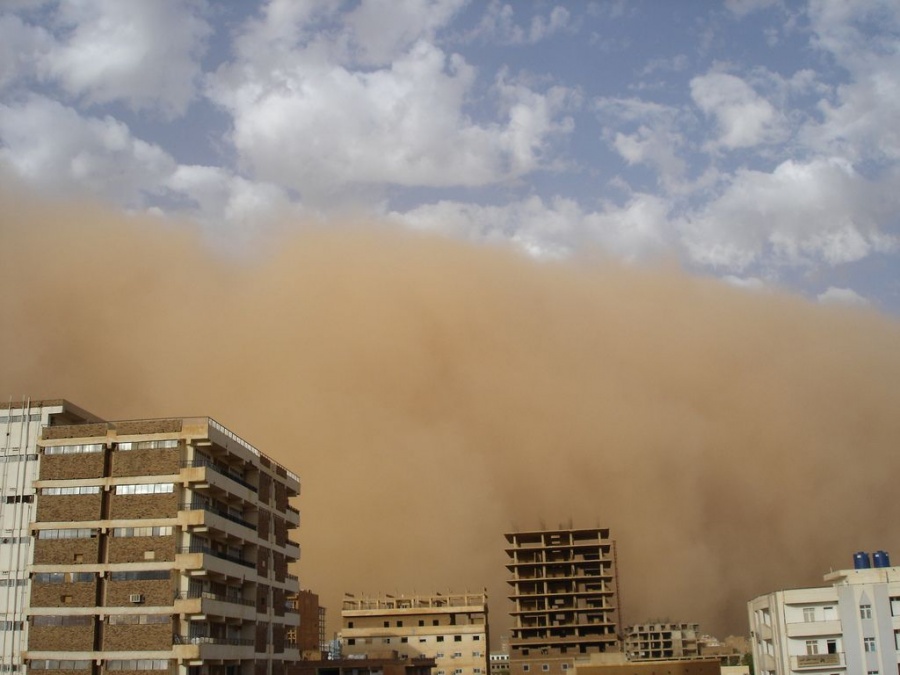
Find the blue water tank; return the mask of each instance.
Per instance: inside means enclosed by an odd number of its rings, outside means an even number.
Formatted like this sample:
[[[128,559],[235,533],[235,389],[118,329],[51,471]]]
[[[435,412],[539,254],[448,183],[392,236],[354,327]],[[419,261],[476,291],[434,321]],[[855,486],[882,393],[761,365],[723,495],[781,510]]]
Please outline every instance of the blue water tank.
[[[890,567],[890,561],[888,553],[884,551],[880,550],[873,554],[874,567],[879,568],[883,568]]]
[[[870,559],[868,553],[863,551],[855,553],[853,557],[854,563],[854,569],[867,569],[871,567]]]

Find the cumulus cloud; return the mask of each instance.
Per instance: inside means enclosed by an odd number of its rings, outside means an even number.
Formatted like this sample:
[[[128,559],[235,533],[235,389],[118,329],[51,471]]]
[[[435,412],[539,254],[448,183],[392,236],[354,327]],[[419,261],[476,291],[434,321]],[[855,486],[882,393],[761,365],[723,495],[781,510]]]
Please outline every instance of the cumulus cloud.
[[[52,38],[48,31],[40,27],[30,25],[15,15],[0,15],[0,90],[18,80],[23,79],[33,73],[34,64],[41,54],[49,49],[52,44]]]
[[[817,159],[806,163],[789,160],[782,163],[771,173],[744,169],[737,172],[722,194],[683,222],[681,229],[684,243],[692,259],[702,264],[740,271],[754,263],[765,262],[775,265],[798,265],[821,264],[830,266],[857,261],[875,252],[894,250],[897,238],[883,232],[880,225],[898,205],[896,198],[893,205],[870,200],[872,188],[847,161],[839,159]]]
[[[76,111],[57,102],[40,96],[33,96],[21,103],[0,106],[0,162],[29,183],[46,191],[73,194],[85,192],[128,206],[141,206],[146,192],[159,191],[161,182],[175,169],[175,161],[160,147],[134,137],[126,125],[110,117],[82,117]]]
[[[720,136],[708,147],[730,149],[750,147],[780,139],[783,135],[781,118],[775,108],[742,79],[734,75],[720,72],[712,72],[692,79],[690,84],[691,96],[696,105],[707,115],[716,120]]]
[[[59,83],[65,91],[90,103],[122,102],[136,109],[157,109],[169,117],[182,114],[195,94],[200,71],[199,63],[210,28],[201,15],[201,3],[180,0],[161,0],[147,3],[136,0],[99,0],[95,2],[65,2],[58,5],[52,18],[58,42],[43,55],[38,67],[45,76]]]

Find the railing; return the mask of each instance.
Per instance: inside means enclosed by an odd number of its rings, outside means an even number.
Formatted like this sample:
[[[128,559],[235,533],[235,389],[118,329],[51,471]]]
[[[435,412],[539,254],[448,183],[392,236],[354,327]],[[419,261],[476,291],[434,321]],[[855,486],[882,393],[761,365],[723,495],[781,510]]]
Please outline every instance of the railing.
[[[218,594],[206,591],[183,591],[175,594],[175,599],[177,600],[201,598],[251,607],[255,606],[255,602],[236,595],[222,594]]]
[[[286,579],[293,581],[299,581],[299,579],[297,575],[289,574],[289,573],[285,575]]]
[[[210,425],[211,426],[243,446],[253,454],[258,457],[264,456],[259,450],[213,419],[211,418],[207,418]],[[285,469],[287,476],[294,480],[299,482],[299,477],[294,473],[284,467],[281,467]],[[269,458],[268,459],[274,464],[281,466]]]
[[[178,634],[173,634],[173,644],[190,644],[195,645],[208,644],[221,645],[244,646],[253,646],[255,641],[251,639],[219,637],[199,636],[186,636]]]
[[[214,504],[197,500],[190,502],[185,502],[180,505],[180,510],[202,510],[216,514],[230,521],[248,528],[255,531],[257,526],[218,507]]]
[[[188,546],[178,548],[177,553],[201,553],[206,554],[244,566],[252,569],[256,567],[256,564],[245,560],[237,556],[234,556],[224,552],[216,551],[205,545],[195,543]]]
[[[211,460],[207,459],[197,459],[182,461],[181,466],[185,468],[200,467],[206,467],[211,469],[221,475],[249,489],[255,493],[259,492],[257,488],[239,476],[223,467]]]

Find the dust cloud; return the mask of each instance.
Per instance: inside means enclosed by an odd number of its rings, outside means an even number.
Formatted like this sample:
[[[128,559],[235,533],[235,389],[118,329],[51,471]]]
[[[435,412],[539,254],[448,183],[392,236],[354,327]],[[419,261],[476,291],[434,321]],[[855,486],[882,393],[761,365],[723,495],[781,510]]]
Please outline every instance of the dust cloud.
[[[817,584],[830,568],[848,567],[854,550],[900,550],[896,489],[900,474],[900,325],[870,310],[823,308],[783,294],[746,292],[667,268],[627,268],[602,260],[538,263],[508,251],[406,233],[370,224],[329,227],[299,226],[266,251],[250,256],[220,255],[181,223],[116,215],[94,205],[32,202],[7,190],[0,198],[0,295],[2,302],[0,385],[4,399],[64,397],[106,419],[211,415],[301,475],[301,584],[320,593],[333,631],[338,625],[341,593],[401,593],[489,589],[494,638],[509,630],[503,532],[561,526],[609,527],[618,544],[623,622],[659,619],[698,621],[706,632],[747,634],[745,603],[750,597],[784,587]]]

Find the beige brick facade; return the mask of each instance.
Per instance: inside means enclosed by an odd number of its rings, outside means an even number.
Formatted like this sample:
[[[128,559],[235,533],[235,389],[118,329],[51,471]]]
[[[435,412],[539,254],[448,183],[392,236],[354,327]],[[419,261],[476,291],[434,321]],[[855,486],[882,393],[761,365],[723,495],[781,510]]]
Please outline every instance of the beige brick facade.
[[[115,607],[127,606],[134,608],[135,604],[130,597],[136,594],[143,597],[140,604],[144,606],[167,606],[172,604],[174,596],[174,580],[129,580],[127,581],[110,581],[107,586],[106,606]]]
[[[150,475],[174,475],[180,472],[180,451],[176,449],[144,449],[125,452],[116,452],[112,454],[112,468],[111,473],[113,477],[124,477]]]
[[[78,607],[93,606],[96,601],[96,581],[90,582],[62,583],[58,584],[42,583],[32,583],[31,607],[60,607],[67,606]]]
[[[89,651],[93,649],[94,625],[62,626],[38,626],[32,625],[29,634],[29,650],[46,651]]]
[[[104,467],[103,462],[103,453],[88,453],[90,454],[67,455],[45,455],[40,464],[40,480],[68,480],[80,478],[99,478],[103,476]]]
[[[135,495],[127,495],[115,494],[111,495],[110,518],[118,520],[176,517],[178,509],[178,496],[174,493],[169,494]]]
[[[98,538],[89,539],[39,539],[35,541],[34,564],[39,565],[57,565],[88,564],[98,562]]]
[[[163,624],[137,625],[104,625],[103,642],[103,649],[109,651],[146,651],[169,650],[171,646],[172,636],[172,624],[171,620]]]
[[[101,494],[85,494],[83,495],[40,495],[37,504],[37,520],[41,522],[61,522],[99,520],[101,516]]]
[[[152,561],[174,561],[176,550],[175,536],[151,537],[142,536],[140,537],[110,537],[108,544],[108,562],[113,563],[118,563]]]

